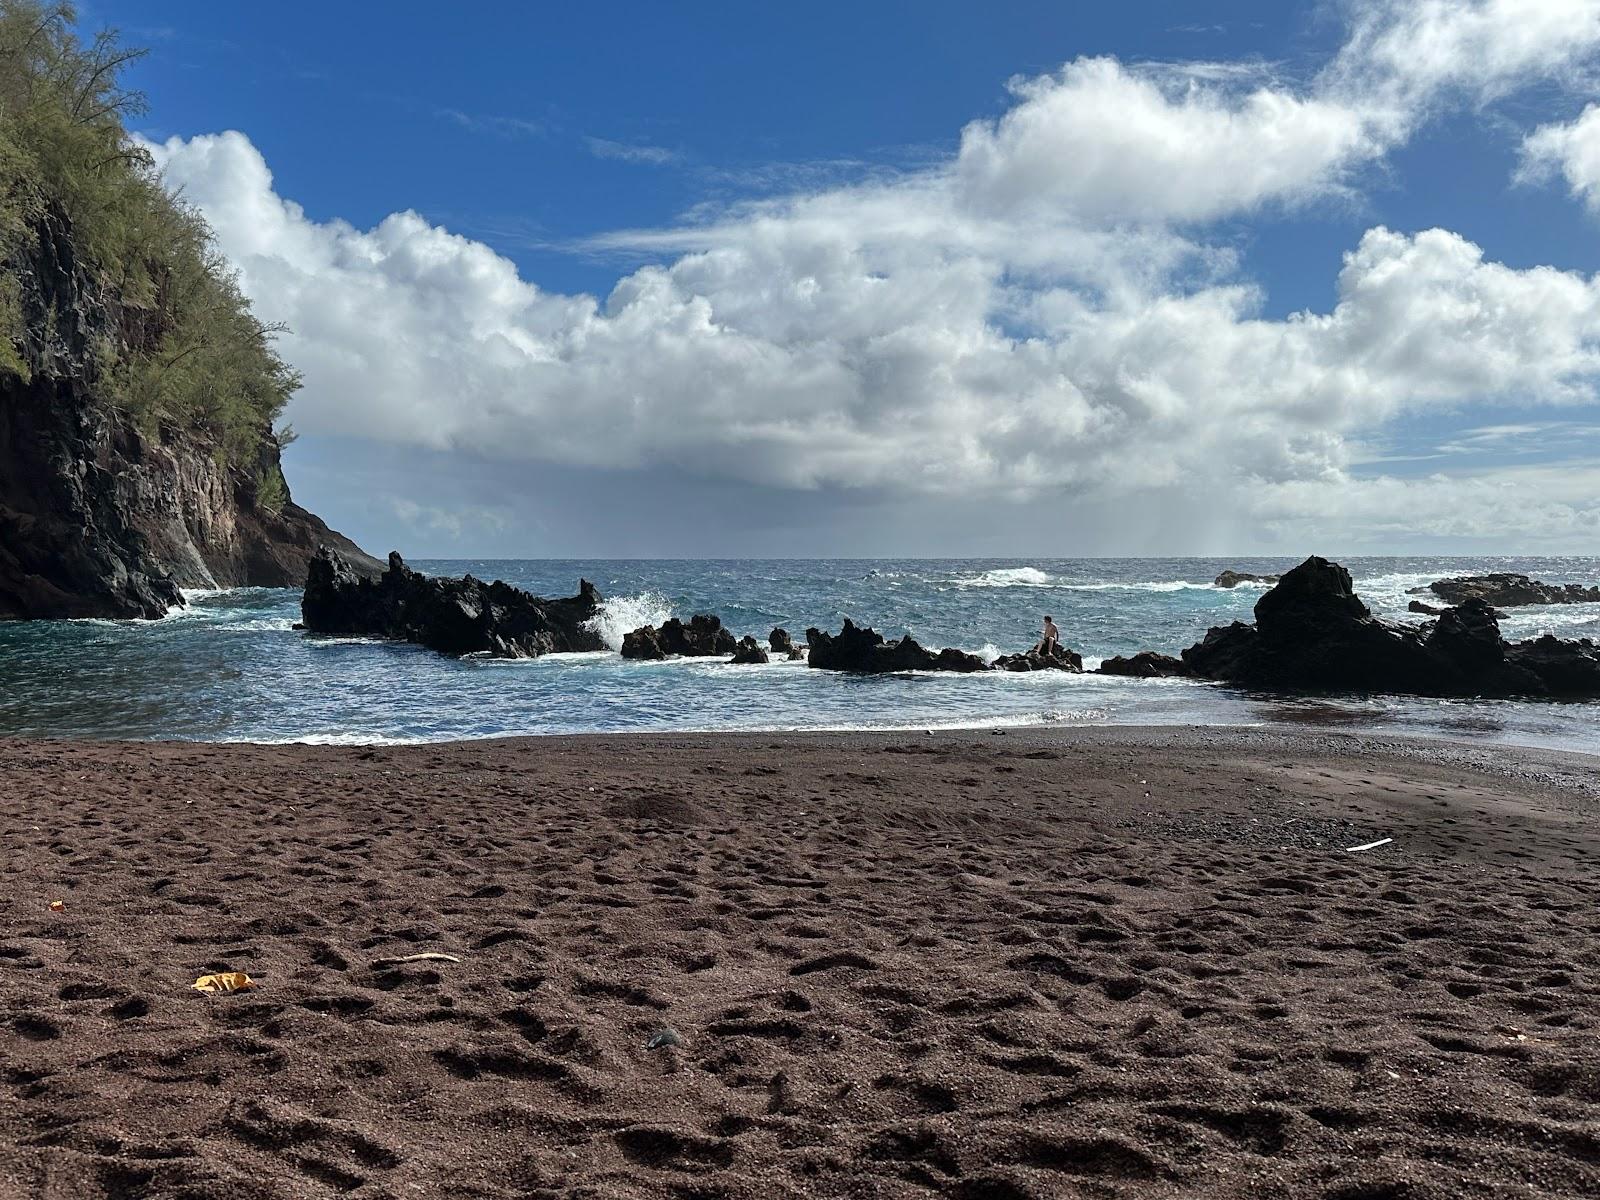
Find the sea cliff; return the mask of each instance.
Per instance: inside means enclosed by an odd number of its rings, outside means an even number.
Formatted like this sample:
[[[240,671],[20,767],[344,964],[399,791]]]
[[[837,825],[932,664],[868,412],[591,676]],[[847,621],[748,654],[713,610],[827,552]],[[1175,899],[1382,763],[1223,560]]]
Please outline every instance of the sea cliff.
[[[20,310],[19,369],[0,367],[0,618],[156,617],[182,602],[181,587],[299,586],[319,543],[337,547],[360,571],[377,571],[378,563],[291,499],[281,470],[279,445],[269,426],[260,429],[254,452],[228,455],[207,432],[172,421],[137,420],[109,399],[103,360],[159,335],[82,261],[71,222],[61,210],[46,209],[0,267]]]

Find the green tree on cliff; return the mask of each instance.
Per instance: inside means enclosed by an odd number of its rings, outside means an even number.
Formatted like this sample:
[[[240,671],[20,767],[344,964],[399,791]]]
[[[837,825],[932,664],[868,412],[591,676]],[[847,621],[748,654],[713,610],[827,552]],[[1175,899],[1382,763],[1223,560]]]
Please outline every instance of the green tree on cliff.
[[[48,312],[42,329],[29,326],[17,272],[48,213],[65,218],[77,256],[116,319],[113,333],[99,340],[89,367],[99,397],[132,413],[147,430],[166,422],[211,436],[221,454],[238,463],[252,460],[300,378],[273,350],[274,328],[256,319],[201,215],[166,188],[148,152],[128,135],[124,121],[142,111],[143,98],[122,85],[122,71],[144,52],[125,48],[111,30],[84,42],[75,32],[76,15],[70,4],[0,0],[0,372],[23,377],[48,369]]]

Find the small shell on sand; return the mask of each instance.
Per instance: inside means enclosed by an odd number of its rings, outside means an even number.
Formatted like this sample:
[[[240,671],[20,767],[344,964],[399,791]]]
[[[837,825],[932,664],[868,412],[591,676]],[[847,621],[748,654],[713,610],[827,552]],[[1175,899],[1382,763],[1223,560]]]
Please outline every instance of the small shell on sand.
[[[645,1044],[645,1049],[653,1050],[665,1047],[681,1047],[684,1043],[683,1037],[670,1027],[663,1027],[654,1033]]]

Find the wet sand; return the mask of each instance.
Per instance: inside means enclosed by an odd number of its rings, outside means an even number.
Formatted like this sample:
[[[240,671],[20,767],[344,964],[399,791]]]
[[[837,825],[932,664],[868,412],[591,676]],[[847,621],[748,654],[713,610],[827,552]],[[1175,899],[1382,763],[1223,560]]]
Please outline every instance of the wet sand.
[[[1600,758],[1315,733],[1106,729],[1070,732],[570,738],[372,749],[0,741],[0,1197],[752,1197],[1317,1197],[1329,1200],[1600,1195]],[[201,973],[248,971],[257,990],[211,998],[188,987]],[[382,965],[424,951],[459,958]],[[668,1027],[681,1044],[645,1048]]]

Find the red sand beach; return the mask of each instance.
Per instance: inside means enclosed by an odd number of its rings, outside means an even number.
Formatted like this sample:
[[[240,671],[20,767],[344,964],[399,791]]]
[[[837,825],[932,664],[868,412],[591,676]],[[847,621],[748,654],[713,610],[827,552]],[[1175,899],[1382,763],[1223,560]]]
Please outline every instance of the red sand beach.
[[[1007,734],[603,737],[370,749],[0,741],[0,795],[6,835],[0,903],[0,1195],[7,1197],[831,1197],[1315,1197],[1331,1199],[1600,1196],[1600,839],[1595,820],[1600,760],[1500,749],[1263,731],[1011,731]],[[245,970],[257,989],[213,998],[190,988],[197,975]],[[383,964],[427,951],[460,959]],[[680,1044],[645,1048],[665,1028]]]

